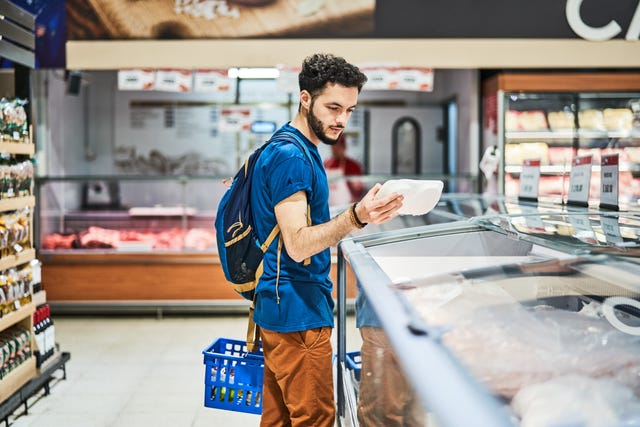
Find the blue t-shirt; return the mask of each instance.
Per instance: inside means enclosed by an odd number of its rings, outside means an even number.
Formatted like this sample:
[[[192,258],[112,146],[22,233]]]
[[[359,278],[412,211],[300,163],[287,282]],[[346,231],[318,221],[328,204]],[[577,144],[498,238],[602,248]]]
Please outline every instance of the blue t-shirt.
[[[277,332],[292,332],[333,325],[333,312],[332,283],[329,276],[331,264],[329,248],[311,257],[311,263],[306,266],[291,259],[283,245],[280,257],[279,281],[276,286],[278,237],[268,249],[263,258],[263,272],[256,289],[256,304],[253,318],[260,327]],[[277,138],[277,134],[261,154],[254,168],[251,198],[254,225],[261,242],[265,241],[276,223],[274,208],[281,201],[300,191],[305,191],[310,207],[312,225],[324,223],[330,220],[328,201],[328,182],[321,158],[316,146],[294,127],[287,124],[280,128],[296,133],[306,146],[313,161],[311,166],[309,159],[298,144]]]

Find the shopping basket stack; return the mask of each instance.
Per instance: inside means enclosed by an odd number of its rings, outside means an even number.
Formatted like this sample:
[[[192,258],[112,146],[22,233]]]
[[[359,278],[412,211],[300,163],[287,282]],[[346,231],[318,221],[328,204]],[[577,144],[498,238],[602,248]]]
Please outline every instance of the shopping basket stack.
[[[261,347],[258,352],[248,352],[245,341],[241,341],[223,338],[219,338],[203,351],[205,368],[205,388],[204,403],[205,407],[257,414],[262,413],[262,395],[264,364],[264,357]]]

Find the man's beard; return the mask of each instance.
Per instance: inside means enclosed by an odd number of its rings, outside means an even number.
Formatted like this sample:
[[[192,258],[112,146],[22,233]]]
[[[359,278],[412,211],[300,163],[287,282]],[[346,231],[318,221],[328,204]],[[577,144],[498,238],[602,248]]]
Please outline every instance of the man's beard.
[[[312,101],[309,109],[307,118],[309,126],[316,136],[324,143],[328,145],[334,145],[338,142],[339,136],[335,139],[329,138],[324,131],[323,124],[313,113],[314,101]]]

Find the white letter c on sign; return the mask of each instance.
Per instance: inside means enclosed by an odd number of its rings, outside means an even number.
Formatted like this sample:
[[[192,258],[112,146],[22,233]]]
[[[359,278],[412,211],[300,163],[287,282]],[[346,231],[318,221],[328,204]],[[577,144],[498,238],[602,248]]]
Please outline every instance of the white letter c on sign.
[[[598,28],[589,26],[583,21],[580,14],[580,10],[583,0],[567,0],[565,12],[567,20],[572,30],[579,36],[587,40],[598,41],[608,40],[614,37],[620,33],[622,29],[617,22],[612,20],[607,25]]]

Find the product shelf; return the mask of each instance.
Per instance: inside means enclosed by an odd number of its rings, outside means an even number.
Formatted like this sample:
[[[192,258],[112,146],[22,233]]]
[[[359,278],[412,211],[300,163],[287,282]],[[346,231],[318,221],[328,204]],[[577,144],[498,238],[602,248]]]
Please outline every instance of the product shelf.
[[[0,401],[4,401],[6,399],[26,384],[30,380],[36,376],[36,358],[32,356],[24,362],[18,366],[1,380],[0,381]]]
[[[0,142],[0,152],[5,153],[12,154],[33,155],[35,152],[35,145],[32,143]]]
[[[35,249],[31,248],[28,248],[17,254],[4,257],[0,259],[0,271],[4,270],[23,264],[27,263],[31,261],[35,258]]]
[[[30,318],[33,314],[35,310],[35,306],[34,303],[29,303],[14,311],[0,318],[0,332],[12,326],[25,319]],[[1,379],[0,382],[1,385]]]
[[[22,197],[8,198],[0,200],[0,212],[12,211],[26,207],[35,207],[35,196],[24,196]]]

